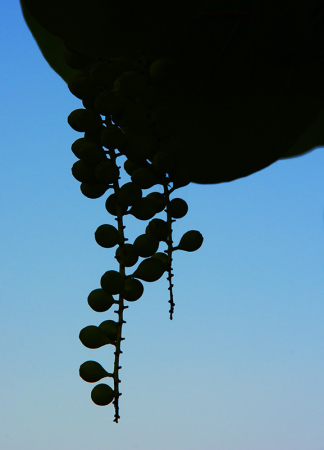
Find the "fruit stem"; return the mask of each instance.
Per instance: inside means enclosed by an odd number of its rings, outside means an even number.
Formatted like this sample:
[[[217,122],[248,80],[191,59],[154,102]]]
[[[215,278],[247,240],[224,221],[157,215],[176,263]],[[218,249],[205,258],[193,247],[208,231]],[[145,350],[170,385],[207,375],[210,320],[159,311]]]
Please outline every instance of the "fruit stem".
[[[169,211],[170,198],[170,193],[167,182],[164,185],[164,193],[166,201],[167,224],[168,226],[168,237],[166,242],[169,248],[165,251],[168,256],[168,275],[167,279],[169,282],[170,300],[169,299],[170,307],[169,311],[170,315],[170,320],[174,319],[173,318],[174,307],[175,305],[173,299],[173,293],[172,286],[173,288],[172,279],[173,276],[172,271],[172,242],[173,244],[172,237],[172,222],[176,222],[173,220]]]
[[[120,418],[119,411],[119,398],[122,394],[119,391],[119,369],[121,369],[121,366],[119,366],[119,362],[120,354],[122,353],[121,348],[121,341],[125,339],[121,337],[123,323],[127,323],[123,319],[123,310],[129,307],[124,305],[124,300],[121,292],[119,295],[118,306],[119,304],[118,310],[113,312],[118,313],[118,322],[116,342],[115,347],[116,345],[114,368],[113,376],[114,380],[114,394],[115,396],[113,402],[115,410],[114,422],[118,423],[118,419]],[[124,244],[126,240],[124,236],[124,231],[122,207],[118,200],[116,203],[117,217],[116,219],[118,224],[118,231],[120,235],[120,254],[119,273],[125,278],[124,249]],[[116,160],[117,156],[114,150],[109,150],[109,154],[112,160],[116,165]],[[118,199],[119,185],[118,179],[113,185],[114,191]]]

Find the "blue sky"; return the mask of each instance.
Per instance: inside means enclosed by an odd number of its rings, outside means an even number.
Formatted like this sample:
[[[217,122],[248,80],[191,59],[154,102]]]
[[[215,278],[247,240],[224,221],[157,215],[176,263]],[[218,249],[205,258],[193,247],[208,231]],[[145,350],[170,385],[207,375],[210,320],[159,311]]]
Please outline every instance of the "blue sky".
[[[177,195],[185,199],[189,206],[188,215],[174,224],[174,242],[190,229],[200,230],[204,237],[203,247],[194,253],[176,252],[174,256],[174,279],[175,313],[173,322],[169,320],[168,287],[165,277],[155,283],[146,283],[144,296],[125,311],[125,319],[121,377],[120,423],[113,423],[113,406],[98,407],[89,399],[92,385],[83,381],[78,374],[80,363],[95,359],[109,371],[113,366],[113,349],[106,346],[96,350],[86,349],[77,338],[81,328],[114,318],[113,312],[95,313],[87,304],[87,295],[98,286],[104,271],[118,268],[113,250],[98,247],[93,235],[99,224],[115,223],[104,207],[105,197],[92,201],[81,194],[78,183],[71,175],[71,167],[76,159],[70,149],[72,142],[82,136],[67,125],[68,113],[83,106],[43,58],[22,17],[19,2],[1,3],[0,49],[2,57],[0,123],[1,134],[0,247],[0,356],[2,361],[0,375],[0,448],[4,450],[85,450],[91,449],[147,450],[324,450],[324,300],[324,202],[324,149],[318,149],[301,158],[281,161],[254,175],[229,183],[205,186],[191,185],[178,191]],[[147,223],[127,217],[125,223],[130,242],[143,233]]]

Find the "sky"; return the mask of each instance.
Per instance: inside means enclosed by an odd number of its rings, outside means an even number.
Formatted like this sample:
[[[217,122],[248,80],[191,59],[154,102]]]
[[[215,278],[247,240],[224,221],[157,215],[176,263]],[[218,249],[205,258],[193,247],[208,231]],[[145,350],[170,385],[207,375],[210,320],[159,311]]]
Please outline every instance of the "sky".
[[[24,21],[18,0],[0,3],[1,98],[0,107],[1,151],[0,228],[0,431],[0,448],[4,450],[104,450],[108,448],[125,450],[324,450],[324,275],[324,151],[319,148],[302,157],[278,162],[251,176],[219,185],[190,185],[176,191],[189,205],[188,215],[174,223],[174,241],[178,242],[186,230],[199,230],[204,236],[203,246],[196,252],[174,252],[174,320],[169,320],[168,285],[165,275],[157,283],[146,283],[143,297],[125,310],[121,362],[120,422],[114,423],[114,406],[99,407],[92,402],[90,395],[93,385],[79,378],[79,365],[88,360],[98,361],[109,373],[113,367],[113,348],[107,346],[94,350],[84,347],[78,338],[81,328],[115,318],[113,312],[97,313],[88,306],[87,295],[100,286],[100,278],[106,270],[118,270],[113,249],[104,249],[95,243],[94,233],[99,225],[115,223],[104,207],[105,197],[94,200],[84,197],[70,169],[76,160],[70,145],[82,135],[68,126],[67,115],[83,105],[45,61]],[[125,233],[131,242],[144,231],[146,223],[127,216]],[[122,183],[130,180],[123,174]]]

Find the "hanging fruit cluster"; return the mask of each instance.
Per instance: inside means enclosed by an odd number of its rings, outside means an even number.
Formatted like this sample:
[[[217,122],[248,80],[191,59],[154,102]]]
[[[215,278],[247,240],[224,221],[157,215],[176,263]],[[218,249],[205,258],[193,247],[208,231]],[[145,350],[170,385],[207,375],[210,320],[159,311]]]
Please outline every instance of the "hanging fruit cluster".
[[[82,101],[84,108],[74,110],[68,117],[68,123],[76,131],[84,133],[83,137],[76,140],[70,149],[78,159],[72,166],[72,174],[81,184],[81,192],[88,198],[98,198],[109,192],[105,205],[107,212],[115,218],[116,226],[105,224],[98,227],[95,233],[95,240],[101,247],[112,248],[117,246],[115,257],[119,265],[119,270],[109,270],[102,275],[100,282],[101,287],[92,291],[88,297],[88,304],[96,312],[106,312],[115,304],[118,321],[105,320],[98,326],[90,325],[81,330],[79,337],[84,346],[93,349],[109,344],[115,346],[115,359],[113,372],[109,373],[96,361],[87,361],[80,366],[80,377],[91,384],[107,377],[113,378],[114,388],[104,384],[98,384],[92,389],[91,396],[94,403],[102,406],[113,402],[115,409],[115,423],[119,418],[119,363],[122,337],[123,311],[128,307],[123,303],[136,301],[143,295],[144,289],[142,281],[151,282],[158,281],[166,272],[170,294],[170,320],[174,310],[172,287],[172,255],[175,250],[194,251],[202,246],[203,238],[199,231],[191,230],[184,234],[177,246],[173,246],[172,235],[172,223],[177,219],[184,217],[189,209],[187,203],[181,198],[170,199],[170,195],[177,189],[190,183],[190,172],[176,155],[177,146],[181,146],[181,141],[176,132],[176,105],[171,85],[177,74],[175,61],[169,58],[162,58],[150,63],[143,54],[136,58],[124,57],[109,59],[93,59],[78,53],[66,44],[65,60],[69,66],[80,71],[68,84],[70,92]],[[133,243],[126,243],[124,217],[129,214],[142,221],[149,221],[143,234],[137,237]],[[117,158],[123,155],[127,157],[123,167],[132,180],[120,186],[120,168],[117,163]],[[157,185],[163,186],[163,193],[153,191],[144,197],[143,191]],[[153,217],[163,211],[167,212],[165,220]],[[163,241],[167,248],[162,252],[157,251]],[[135,270],[125,271],[137,264],[139,258],[143,258]]]

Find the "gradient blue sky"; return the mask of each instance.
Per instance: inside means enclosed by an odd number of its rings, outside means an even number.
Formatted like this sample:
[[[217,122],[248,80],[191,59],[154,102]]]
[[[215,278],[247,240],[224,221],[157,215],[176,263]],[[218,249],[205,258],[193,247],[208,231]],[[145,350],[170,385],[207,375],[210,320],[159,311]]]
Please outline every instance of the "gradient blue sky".
[[[100,224],[115,223],[104,207],[105,197],[92,201],[81,194],[78,183],[71,175],[71,167],[76,159],[70,149],[72,142],[82,136],[68,127],[67,117],[71,111],[83,106],[43,58],[23,19],[18,0],[1,3],[0,45],[2,66],[0,77],[1,94],[0,117],[1,140],[0,241],[0,404],[0,449],[5,450],[105,450],[110,448],[124,450],[324,450],[324,222],[324,152],[318,149],[301,158],[277,162],[265,170],[235,182],[209,186],[191,185],[177,192],[189,203],[189,214],[174,225],[175,243],[189,229],[199,229],[204,237],[203,247],[195,253],[176,252],[174,256],[175,319],[170,322],[166,277],[155,283],[145,283],[145,295],[125,311],[125,319],[121,377],[120,423],[113,423],[113,406],[98,407],[89,399],[92,386],[78,376],[79,365],[88,360],[97,360],[109,371],[113,368],[113,349],[106,346],[96,350],[85,349],[77,337],[84,326],[115,318],[113,312],[95,313],[87,304],[87,295],[99,286],[100,277],[106,270],[115,269],[114,250],[98,247],[93,234]],[[126,231],[130,241],[143,232],[146,223],[127,217]]]

